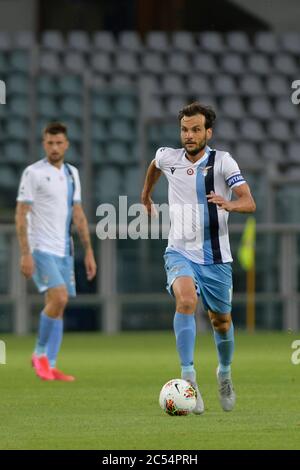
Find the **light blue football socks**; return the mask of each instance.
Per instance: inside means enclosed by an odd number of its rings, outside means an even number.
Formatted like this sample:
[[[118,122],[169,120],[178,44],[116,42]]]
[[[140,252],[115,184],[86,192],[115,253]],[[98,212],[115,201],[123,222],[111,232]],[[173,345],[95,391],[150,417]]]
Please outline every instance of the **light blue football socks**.
[[[233,323],[231,323],[230,329],[225,333],[222,334],[214,331],[214,337],[219,359],[219,366],[218,373],[222,375],[230,376],[231,370],[231,364],[234,351],[234,330]]]
[[[194,355],[196,332],[196,325],[195,318],[194,314],[182,314],[176,311],[173,324],[176,340],[176,344],[180,359],[183,373],[194,373]]]
[[[40,317],[39,329],[38,333],[38,337],[35,350],[35,354],[39,356],[46,354],[46,350],[47,344],[49,339],[56,320],[50,317],[43,311],[42,310]]]
[[[50,365],[51,368],[55,368],[57,356],[62,342],[63,334],[63,318],[59,318],[54,320],[54,324],[48,341],[47,348],[47,355]]]

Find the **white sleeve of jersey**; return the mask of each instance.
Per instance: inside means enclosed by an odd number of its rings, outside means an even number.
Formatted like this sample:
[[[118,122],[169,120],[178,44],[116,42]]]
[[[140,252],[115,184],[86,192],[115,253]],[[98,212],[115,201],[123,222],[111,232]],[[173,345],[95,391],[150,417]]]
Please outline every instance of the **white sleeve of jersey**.
[[[168,167],[168,165],[166,165],[168,155],[167,148],[163,147],[157,150],[155,157],[155,164],[157,168],[163,171],[164,169]]]
[[[222,161],[222,170],[224,177],[225,181],[231,190],[233,187],[236,187],[245,183],[245,180],[236,161],[235,161],[229,153],[226,153],[223,158]]]
[[[76,203],[81,203],[81,186],[79,174],[78,170],[75,167],[73,170],[75,189],[73,197],[73,202]]]
[[[35,172],[30,169],[26,168],[23,173],[21,177],[20,183],[18,191],[17,201],[22,202],[29,204],[33,204],[37,185]]]

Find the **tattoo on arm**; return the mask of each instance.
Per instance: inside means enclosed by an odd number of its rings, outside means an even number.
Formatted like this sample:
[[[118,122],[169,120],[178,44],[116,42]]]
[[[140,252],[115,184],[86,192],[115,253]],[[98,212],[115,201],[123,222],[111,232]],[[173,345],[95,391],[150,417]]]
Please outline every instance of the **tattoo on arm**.
[[[82,209],[83,208],[76,208],[75,210],[74,208],[74,213],[73,220],[76,227],[82,244],[85,250],[86,251],[92,248],[88,224],[86,217]]]
[[[19,243],[20,249],[22,255],[26,255],[30,254],[30,248],[28,239],[27,226],[27,217],[26,219],[27,214],[30,210],[30,206],[27,205],[22,203],[18,203],[17,207],[15,220],[16,224],[16,229]]]

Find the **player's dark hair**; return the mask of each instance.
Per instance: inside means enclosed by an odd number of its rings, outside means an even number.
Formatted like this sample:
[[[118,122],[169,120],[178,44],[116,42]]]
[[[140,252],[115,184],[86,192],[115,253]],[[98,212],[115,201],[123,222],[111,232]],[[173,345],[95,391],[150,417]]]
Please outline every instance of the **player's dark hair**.
[[[208,129],[213,127],[214,122],[216,118],[216,114],[214,110],[209,106],[206,106],[201,104],[197,102],[194,102],[186,106],[181,110],[180,110],[178,115],[179,123],[183,117],[186,116],[190,117],[193,116],[200,114],[205,116],[205,128]]]
[[[67,126],[64,124],[60,122],[50,122],[45,128],[43,132],[43,135],[50,134],[52,135],[63,134],[67,137]]]

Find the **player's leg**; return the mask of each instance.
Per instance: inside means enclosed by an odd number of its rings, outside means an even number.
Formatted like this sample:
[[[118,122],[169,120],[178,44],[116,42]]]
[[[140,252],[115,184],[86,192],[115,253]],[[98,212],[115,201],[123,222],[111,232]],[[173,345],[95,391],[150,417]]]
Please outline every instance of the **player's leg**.
[[[176,310],[173,323],[176,340],[176,346],[180,358],[181,368],[181,377],[191,383],[196,388],[197,394],[197,404],[194,412],[200,415],[204,410],[204,405],[196,380],[196,372],[194,366],[194,354],[196,334],[195,311],[197,303],[197,291],[196,291],[194,274],[190,264],[183,256],[177,253],[167,253],[165,256],[166,263],[165,265],[168,281],[167,289],[171,295],[175,296],[176,302]]]
[[[56,380],[73,381],[74,377],[70,375],[66,375],[56,367],[57,357],[62,343],[63,335],[63,316],[65,308],[66,308],[69,296],[76,296],[74,269],[74,262],[73,257],[67,255],[67,257],[56,259],[56,263],[58,267],[61,276],[65,284],[56,288],[49,289],[47,293],[47,305],[49,312],[57,312],[56,320],[47,345],[47,357],[48,357],[51,369]]]
[[[230,411],[234,406],[236,399],[232,383],[231,374],[231,366],[234,350],[234,329],[231,316],[232,278],[231,264],[227,263],[200,267],[201,273],[201,293],[204,305],[208,311],[214,333],[214,338],[218,355],[218,363],[217,376],[219,384],[219,394],[221,405],[225,411]]]

